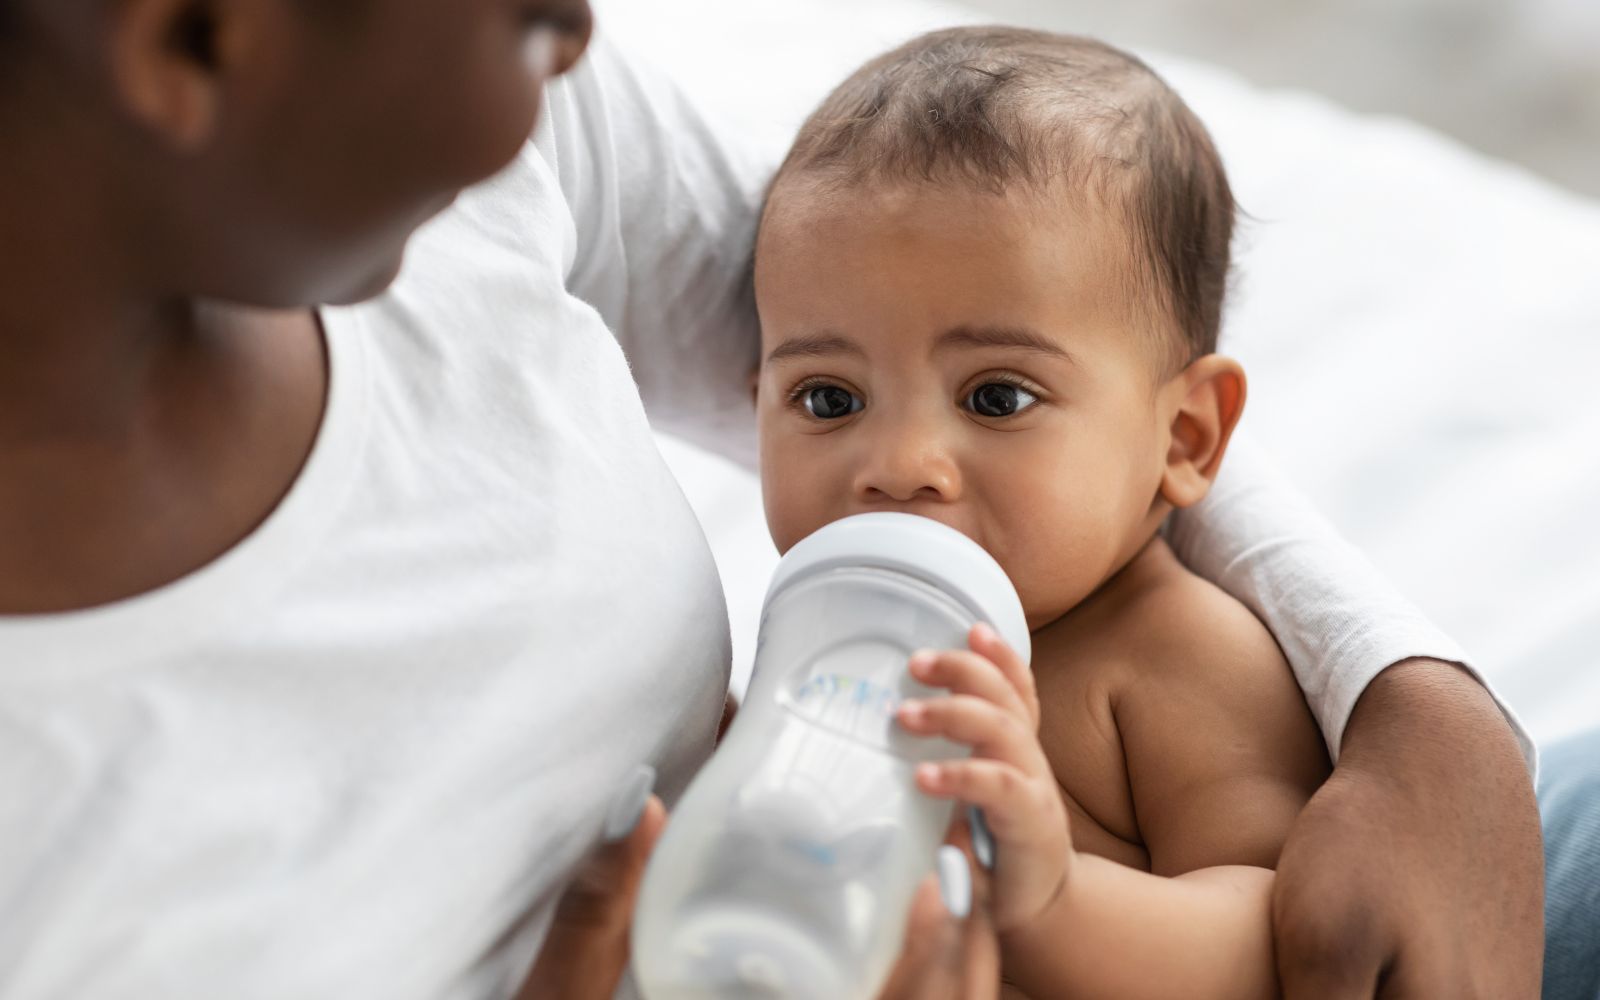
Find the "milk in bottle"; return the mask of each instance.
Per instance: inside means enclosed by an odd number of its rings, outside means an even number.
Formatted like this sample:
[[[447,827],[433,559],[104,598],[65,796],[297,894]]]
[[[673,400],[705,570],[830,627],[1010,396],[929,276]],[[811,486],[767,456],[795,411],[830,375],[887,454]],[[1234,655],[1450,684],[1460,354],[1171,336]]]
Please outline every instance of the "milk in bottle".
[[[910,679],[906,661],[916,649],[964,648],[971,625],[987,621],[1026,661],[1029,635],[1020,603],[1003,570],[981,547],[952,528],[912,515],[876,512],[834,522],[796,545],[778,565],[764,605],[753,677],[745,702],[721,747],[678,804],[647,869],[634,922],[634,974],[647,1000],[778,1000],[871,1000],[898,957],[913,892],[930,870],[950,822],[952,804],[919,793],[912,780],[917,763],[963,756],[966,748],[900,731],[893,718],[901,700],[943,695]]]

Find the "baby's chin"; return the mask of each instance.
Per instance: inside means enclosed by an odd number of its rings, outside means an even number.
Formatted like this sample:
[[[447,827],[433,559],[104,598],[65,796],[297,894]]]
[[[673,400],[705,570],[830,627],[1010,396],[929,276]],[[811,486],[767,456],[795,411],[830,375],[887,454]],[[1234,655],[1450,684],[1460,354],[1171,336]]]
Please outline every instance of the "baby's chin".
[[[1059,580],[1037,583],[1015,573],[1002,560],[1002,565],[1016,588],[1022,605],[1029,630],[1035,633],[1059,620],[1079,604],[1085,595],[1076,592],[1076,588],[1064,587]]]
[[[1023,603],[1027,625],[1031,633],[1036,633],[1060,620],[1075,607],[1075,603],[1054,602],[1041,604],[1024,599]]]
[[[1103,581],[1092,579],[1065,579],[1053,577],[1042,580],[1032,579],[1025,573],[1015,573],[1002,559],[1002,566],[1006,570],[1018,592],[1030,632],[1036,633],[1058,622],[1084,603],[1096,592]]]

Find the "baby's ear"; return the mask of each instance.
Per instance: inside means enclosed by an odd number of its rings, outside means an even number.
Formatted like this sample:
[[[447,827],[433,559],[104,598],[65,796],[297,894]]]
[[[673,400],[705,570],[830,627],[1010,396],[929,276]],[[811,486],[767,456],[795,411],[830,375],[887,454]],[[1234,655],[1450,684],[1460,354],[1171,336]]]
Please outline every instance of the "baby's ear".
[[[1162,394],[1166,415],[1170,422],[1170,442],[1160,489],[1162,497],[1175,508],[1189,508],[1205,497],[1218,472],[1229,441],[1245,406],[1247,386],[1243,369],[1235,360],[1214,354],[1197,359],[1170,381]]]

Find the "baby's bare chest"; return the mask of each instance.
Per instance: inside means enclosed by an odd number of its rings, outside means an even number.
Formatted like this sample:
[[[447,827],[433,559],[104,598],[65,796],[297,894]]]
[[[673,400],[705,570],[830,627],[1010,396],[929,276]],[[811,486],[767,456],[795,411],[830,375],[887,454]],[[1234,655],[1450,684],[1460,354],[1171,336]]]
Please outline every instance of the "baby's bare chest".
[[[1082,661],[1042,671],[1037,678],[1042,718],[1039,738],[1069,813],[1074,848],[1145,871],[1151,864],[1139,831],[1126,758],[1113,711],[1117,690],[1117,672],[1109,662]]]

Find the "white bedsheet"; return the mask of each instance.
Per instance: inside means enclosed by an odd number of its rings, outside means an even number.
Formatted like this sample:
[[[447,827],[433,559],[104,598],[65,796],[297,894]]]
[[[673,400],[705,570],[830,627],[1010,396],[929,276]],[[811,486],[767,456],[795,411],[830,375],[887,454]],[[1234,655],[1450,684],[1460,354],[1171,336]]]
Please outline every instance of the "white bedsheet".
[[[1419,604],[1459,638],[1542,743],[1600,722],[1600,538],[1593,531],[1600,491],[1600,204],[1578,198],[1406,122],[1354,115],[1310,94],[1260,90],[1222,70],[1146,53],[1210,125],[1227,162],[1239,200],[1251,216],[1239,238],[1237,289],[1224,333],[1224,349],[1242,359],[1253,381],[1246,425],[1288,475]],[[595,0],[602,24],[636,51],[663,64],[710,109],[778,157],[799,121],[828,88],[864,58],[925,29],[974,19],[954,4],[912,0]],[[671,441],[664,445],[706,527],[724,575],[735,636],[736,679],[746,675],[760,597],[772,564],[754,484],[748,474]]]

